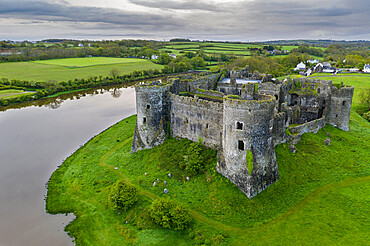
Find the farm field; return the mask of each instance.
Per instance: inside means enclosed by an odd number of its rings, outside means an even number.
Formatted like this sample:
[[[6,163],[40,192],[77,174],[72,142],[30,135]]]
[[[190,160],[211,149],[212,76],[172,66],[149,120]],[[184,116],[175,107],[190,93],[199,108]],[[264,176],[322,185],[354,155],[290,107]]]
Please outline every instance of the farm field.
[[[35,93],[33,92],[25,92],[22,90],[8,89],[10,90],[0,90],[0,98],[7,99],[25,95],[30,95]]]
[[[121,74],[130,73],[136,70],[161,69],[164,66],[155,64],[146,59],[97,57],[89,58],[76,58],[58,59],[38,61],[22,62],[0,63],[0,78],[14,79],[36,81],[48,81],[55,82],[71,80],[78,78],[80,79],[98,76],[109,76],[110,71],[114,68],[118,69]]]
[[[188,51],[196,52],[201,49],[206,53],[210,54],[211,53],[233,53],[240,56],[247,56],[252,55],[248,49],[249,48],[263,48],[264,44],[242,44],[224,43],[202,42],[170,42],[165,47],[160,50],[163,51],[170,51],[176,55],[180,55]],[[286,50],[290,51],[299,46],[290,45],[282,46],[282,50]],[[322,57],[311,56],[311,58],[322,59]],[[272,56],[280,58],[285,56],[283,55]],[[313,48],[324,49],[326,48],[317,47]]]
[[[177,165],[182,162],[191,142],[187,140],[167,139],[164,144],[155,148],[130,154],[136,116],[126,118],[92,139],[66,160],[59,169],[54,172],[49,182],[46,206],[49,213],[63,213],[72,212],[78,217],[65,228],[69,234],[74,237],[77,245],[118,245],[122,244],[145,245],[266,245],[266,241],[270,245],[366,245],[369,240],[369,223],[368,210],[370,186],[370,124],[352,110],[350,121],[350,131],[346,132],[328,125],[316,134],[312,133],[304,134],[300,143],[296,145],[297,153],[291,153],[287,144],[277,145],[276,151],[280,180],[250,200],[234,185],[215,171],[216,159],[215,151],[203,148],[201,154],[207,162],[206,171],[196,176],[192,176]],[[193,222],[187,230],[177,231],[162,228],[153,223],[148,216],[148,208],[152,202],[161,197],[166,197],[188,208]],[[123,180],[136,186],[140,192],[139,201],[127,211],[114,211],[107,206],[107,198],[111,185],[118,180]],[[322,144],[329,134],[331,141],[331,146]],[[370,80],[364,80],[364,88],[370,88]],[[348,80],[347,85],[356,84],[355,80]],[[154,187],[152,182],[157,179],[161,181]],[[165,186],[169,190],[169,194],[162,193]],[[356,93],[354,102],[359,101]],[[172,174],[172,178],[167,177],[168,172]],[[190,176],[190,181],[186,181],[186,176]],[[167,187],[162,183],[167,180]]]

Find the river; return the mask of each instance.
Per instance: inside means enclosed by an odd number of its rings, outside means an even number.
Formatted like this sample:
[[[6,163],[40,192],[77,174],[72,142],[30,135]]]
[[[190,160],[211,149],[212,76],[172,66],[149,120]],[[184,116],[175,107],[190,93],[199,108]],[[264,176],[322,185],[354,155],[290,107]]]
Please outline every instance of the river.
[[[73,215],[50,215],[46,213],[45,208],[46,185],[51,175],[62,162],[67,157],[91,138],[118,121],[135,113],[135,91],[133,87],[123,88],[107,88],[93,90],[65,95],[55,98],[32,103],[19,104],[15,107],[0,108],[0,137],[0,246],[8,246],[73,245],[71,238],[64,231],[64,227],[73,219]]]

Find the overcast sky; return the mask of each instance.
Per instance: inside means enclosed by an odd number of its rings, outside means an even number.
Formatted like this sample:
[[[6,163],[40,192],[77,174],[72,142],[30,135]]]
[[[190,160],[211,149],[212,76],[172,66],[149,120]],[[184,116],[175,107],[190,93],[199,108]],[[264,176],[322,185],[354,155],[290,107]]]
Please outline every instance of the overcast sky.
[[[145,39],[166,40],[177,37],[204,40],[247,41],[256,41],[286,39],[321,39],[370,40],[370,0],[311,0],[307,1],[291,0],[208,0],[198,0],[194,1],[186,0],[0,0],[0,40],[39,40],[49,38],[89,39]]]

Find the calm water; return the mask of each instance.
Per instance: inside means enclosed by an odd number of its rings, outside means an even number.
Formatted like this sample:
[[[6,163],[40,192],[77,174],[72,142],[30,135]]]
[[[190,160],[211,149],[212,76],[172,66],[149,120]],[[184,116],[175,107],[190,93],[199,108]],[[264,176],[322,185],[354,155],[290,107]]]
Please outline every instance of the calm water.
[[[120,120],[135,113],[135,92],[133,87],[116,89],[112,88],[100,89],[82,93],[76,93],[72,95],[65,95],[59,98],[45,101],[38,105],[25,104],[0,112],[0,246],[25,245],[30,246],[51,245],[55,246],[62,245],[72,245],[72,241],[64,231],[64,227],[75,217],[71,216],[46,214],[44,198],[46,194],[45,184],[57,167],[64,159],[75,151],[78,147],[103,130]]]

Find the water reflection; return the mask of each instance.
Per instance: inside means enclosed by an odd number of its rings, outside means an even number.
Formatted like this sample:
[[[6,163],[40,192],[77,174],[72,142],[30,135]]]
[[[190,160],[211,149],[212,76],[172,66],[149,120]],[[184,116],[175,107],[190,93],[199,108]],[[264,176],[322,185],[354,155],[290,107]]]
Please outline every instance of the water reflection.
[[[61,95],[57,97],[48,98],[40,100],[35,101],[31,101],[13,105],[0,107],[0,111],[5,111],[11,109],[17,109],[35,106],[38,107],[48,107],[52,109],[58,109],[62,103],[67,100],[77,100],[87,96],[91,96],[96,95],[103,94],[106,92],[111,92],[112,97],[116,98],[120,97],[122,93],[121,88],[126,88],[131,87],[140,82],[136,82],[134,83],[128,83],[123,85],[119,85],[107,86],[99,88],[95,88],[88,90],[73,92],[66,94]]]
[[[81,92],[77,92],[35,102],[28,102],[9,107],[0,108],[0,151],[0,245],[72,245],[72,240],[62,230],[71,218],[63,215],[52,216],[45,213],[44,197],[46,193],[45,184],[51,175],[64,159],[92,137],[121,119],[135,113],[135,93],[134,88],[128,85],[107,87]]]

